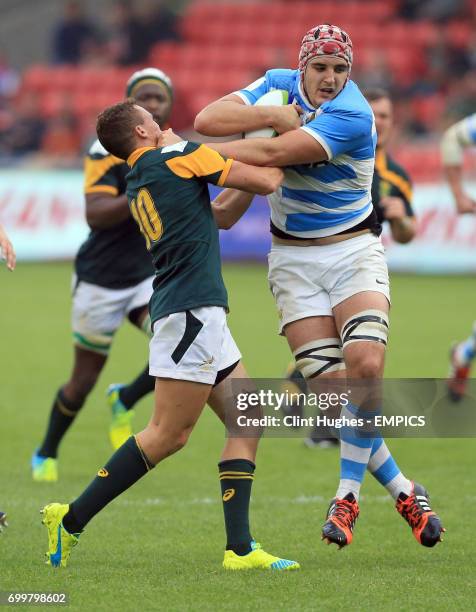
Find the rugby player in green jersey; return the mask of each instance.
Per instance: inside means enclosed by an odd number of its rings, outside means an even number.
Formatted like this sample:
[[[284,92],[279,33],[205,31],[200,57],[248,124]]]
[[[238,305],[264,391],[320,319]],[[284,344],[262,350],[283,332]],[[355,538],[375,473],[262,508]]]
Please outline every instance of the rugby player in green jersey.
[[[210,203],[207,182],[253,193],[269,194],[278,187],[283,177],[282,171],[276,168],[260,168],[227,159],[206,146],[184,141],[177,137],[171,145],[160,147],[162,131],[149,112],[129,101],[106,109],[98,119],[97,129],[100,142],[113,154],[126,160],[131,169],[127,177],[127,193],[132,214],[143,234],[155,267],[154,291],[150,303],[153,337],[150,344],[150,374],[155,377],[155,408],[151,420],[144,430],[128,439],[114,454],[83,493],[70,504],[51,503],[42,510],[49,540],[48,561],[53,566],[66,566],[71,551],[87,523],[112,500],[130,487],[157,464],[184,447],[207,401],[223,420],[233,380],[240,379],[241,390],[247,375],[240,361],[241,356],[227,326],[228,298],[222,277],[217,224]],[[223,564],[226,569],[264,569],[287,570],[300,568],[298,563],[268,554],[253,539],[250,532],[248,513],[259,436],[251,437],[248,430],[248,437],[228,436],[219,464],[219,468],[227,541]],[[223,198],[239,197],[239,193],[232,190]]]
[[[379,223],[388,222],[392,238],[397,243],[405,244],[413,240],[416,234],[416,220],[412,206],[413,191],[410,177],[404,168],[394,160],[388,151],[389,144],[393,130],[394,118],[393,104],[389,94],[384,89],[374,88],[363,92],[371,107],[374,114],[377,137],[375,167],[372,182],[372,200]]]
[[[152,294],[153,267],[141,236],[131,216],[125,192],[126,184],[125,177],[129,169],[125,161],[110,153],[96,139],[85,158],[85,181],[86,219],[91,229],[89,236],[80,248],[75,261],[75,273],[73,279],[72,320],[74,347],[74,364],[68,381],[60,387],[54,398],[46,431],[43,439],[32,458],[32,474],[35,481],[56,481],[58,477],[58,447],[93,388],[106,362],[116,332],[126,318],[135,326],[150,336],[150,322],[147,305]],[[171,79],[157,68],[147,68],[133,74],[127,82],[126,95],[134,98],[137,104],[147,109],[161,125],[166,125],[172,108],[173,94]],[[131,434],[132,408],[142,397],[154,390],[154,378],[148,375],[148,366],[128,385],[110,385],[107,394],[112,413],[110,439],[114,448],[118,448]]]

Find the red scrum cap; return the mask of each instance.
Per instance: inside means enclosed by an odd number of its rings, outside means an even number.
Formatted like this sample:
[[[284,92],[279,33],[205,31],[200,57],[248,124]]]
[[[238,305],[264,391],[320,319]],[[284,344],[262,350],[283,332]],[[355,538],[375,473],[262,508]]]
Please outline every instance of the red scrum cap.
[[[316,57],[328,55],[338,57],[344,59],[347,63],[350,71],[353,59],[352,46],[352,42],[348,34],[343,30],[337,26],[328,24],[321,24],[308,31],[303,37],[299,57],[299,63],[298,67],[301,73],[302,80],[308,62]]]

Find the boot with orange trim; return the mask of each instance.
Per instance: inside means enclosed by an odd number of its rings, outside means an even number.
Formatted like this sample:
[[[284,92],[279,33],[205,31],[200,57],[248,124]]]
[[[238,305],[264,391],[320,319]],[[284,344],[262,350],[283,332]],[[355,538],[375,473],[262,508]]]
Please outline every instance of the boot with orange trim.
[[[349,493],[343,498],[335,498],[332,500],[327,513],[327,519],[322,529],[322,540],[326,540],[328,544],[336,543],[340,549],[352,542],[353,530],[356,521],[359,515],[359,508],[358,503],[353,493]]]
[[[461,362],[458,357],[457,345],[452,347],[450,354],[450,369],[447,381],[448,397],[454,402],[459,402],[464,397],[468,385],[468,381],[470,374],[471,366],[471,362]]]
[[[432,547],[442,540],[440,535],[446,531],[441,524],[440,518],[431,509],[429,502],[429,495],[423,486],[417,483],[413,483],[413,489],[412,494],[408,496],[401,492],[396,502],[396,509],[412,528],[413,535],[420,544],[427,547]]]

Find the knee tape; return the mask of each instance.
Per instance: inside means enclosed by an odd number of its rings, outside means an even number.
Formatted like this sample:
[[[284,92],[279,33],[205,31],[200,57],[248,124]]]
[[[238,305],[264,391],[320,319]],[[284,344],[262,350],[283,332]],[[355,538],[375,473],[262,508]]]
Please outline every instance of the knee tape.
[[[98,334],[82,334],[76,331],[73,331],[73,338],[74,344],[83,349],[87,350],[107,356],[109,353],[113,339],[113,333],[107,334],[108,333]]]
[[[389,325],[388,316],[385,312],[377,310],[364,310],[348,319],[344,324],[341,331],[342,344],[343,348],[353,342],[366,341],[377,342],[386,345],[388,337]]]
[[[303,376],[307,379],[316,377],[325,373],[330,373],[345,369],[342,347],[339,338],[326,338],[328,339],[315,340],[303,345],[293,352],[294,357],[296,362],[296,366]]]

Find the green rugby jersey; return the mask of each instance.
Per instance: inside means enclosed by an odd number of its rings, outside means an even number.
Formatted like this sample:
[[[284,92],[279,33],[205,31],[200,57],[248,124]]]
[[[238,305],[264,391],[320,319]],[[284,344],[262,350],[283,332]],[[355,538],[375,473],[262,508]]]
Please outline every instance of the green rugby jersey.
[[[155,273],[140,233],[134,220],[130,218],[106,229],[92,229],[88,237],[78,251],[75,262],[75,270],[79,280],[112,289],[120,289],[135,286]],[[92,146],[85,160],[85,194],[108,194],[115,196],[124,194],[126,189],[125,177],[129,170],[125,161],[110,155],[97,140]]]
[[[412,187],[410,179],[408,175],[401,166],[394,161],[385,151],[377,148],[376,155],[374,172],[371,191],[373,205],[380,223],[385,221],[383,209],[380,205],[380,201],[383,197],[388,196],[398,197],[402,199],[408,216],[414,216],[414,212],[411,205],[412,197]]]
[[[152,257],[156,272],[153,295],[150,302],[150,311],[152,322],[169,314],[205,306],[221,306],[228,309],[228,299],[222,276],[218,229],[212,213],[207,183],[212,183],[220,186],[224,184],[233,160],[225,158],[205,145],[185,141],[163,148],[146,147],[138,149],[126,160],[131,169],[127,177],[127,193],[132,214],[139,226]]]

